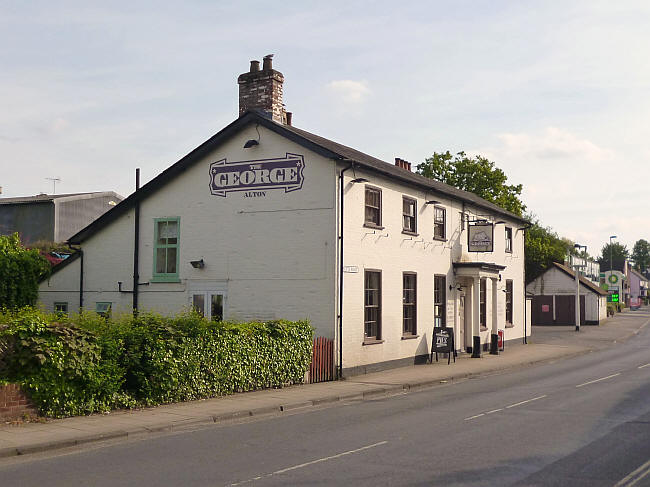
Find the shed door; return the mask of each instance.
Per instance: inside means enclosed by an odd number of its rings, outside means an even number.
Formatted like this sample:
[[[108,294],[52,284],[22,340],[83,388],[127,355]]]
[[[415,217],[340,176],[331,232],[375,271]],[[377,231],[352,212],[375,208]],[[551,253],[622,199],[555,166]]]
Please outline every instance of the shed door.
[[[555,295],[556,312],[556,325],[575,325],[575,295]],[[585,322],[585,295],[580,295],[580,320],[582,326]]]
[[[553,296],[541,295],[533,296],[532,305],[532,325],[550,325],[554,324]]]

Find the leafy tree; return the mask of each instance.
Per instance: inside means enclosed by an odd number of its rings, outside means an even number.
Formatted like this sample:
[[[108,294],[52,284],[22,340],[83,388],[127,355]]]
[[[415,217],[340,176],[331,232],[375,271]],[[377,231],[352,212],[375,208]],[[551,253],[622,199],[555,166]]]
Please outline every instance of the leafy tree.
[[[609,269],[610,265],[610,259],[612,262],[617,261],[623,261],[629,257],[629,251],[626,246],[617,242],[612,242],[604,245],[601,251],[601,256],[597,259],[602,268]]]
[[[645,272],[650,266],[650,243],[644,239],[640,239],[635,243],[633,248],[631,257],[634,262],[634,266],[638,271]]]
[[[531,215],[526,218],[533,222],[532,226],[525,231],[525,271],[526,283],[530,282],[543,273],[551,266],[553,262],[563,262],[567,253],[573,249],[573,242],[560,237],[549,227],[542,226],[539,221]]]
[[[521,216],[526,208],[520,198],[522,190],[522,185],[506,185],[507,177],[502,169],[495,167],[495,163],[480,155],[470,158],[462,151],[453,156],[448,150],[444,153],[434,152],[433,156],[417,166],[417,173],[426,177],[437,180],[455,187],[475,194],[511,212]]]
[[[37,250],[28,250],[21,245],[18,233],[8,236],[0,236],[0,306],[9,308],[26,306],[34,304],[38,295],[38,283],[47,276],[50,270],[50,266],[47,260],[41,256]]]

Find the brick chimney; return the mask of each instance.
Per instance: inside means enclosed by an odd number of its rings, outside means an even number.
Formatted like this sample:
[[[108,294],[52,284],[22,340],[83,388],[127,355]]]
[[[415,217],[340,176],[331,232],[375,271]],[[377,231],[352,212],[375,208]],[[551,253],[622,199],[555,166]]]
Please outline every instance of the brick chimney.
[[[238,78],[239,92],[239,116],[249,110],[255,110],[263,112],[270,118],[279,123],[287,123],[286,111],[282,102],[283,86],[284,77],[282,73],[273,69],[272,64],[272,54],[263,57],[263,65],[261,71],[259,61],[255,60],[251,61],[249,72],[241,74]]]
[[[399,167],[408,171],[411,171],[411,163],[407,161],[400,158],[395,158],[395,164],[398,168]]]

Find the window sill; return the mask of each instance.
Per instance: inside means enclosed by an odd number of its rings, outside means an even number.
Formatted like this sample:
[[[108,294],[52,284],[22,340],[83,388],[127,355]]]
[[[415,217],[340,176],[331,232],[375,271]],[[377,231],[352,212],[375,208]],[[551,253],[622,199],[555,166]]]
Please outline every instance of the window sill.
[[[364,346],[369,345],[375,345],[384,343],[384,340],[382,339],[377,339],[379,340],[373,339],[367,339],[362,342],[363,347]]]
[[[182,281],[177,277],[152,277],[151,281],[149,282],[156,283],[179,283]]]
[[[404,335],[400,338],[403,340],[408,340],[415,339],[419,338],[419,335]]]
[[[433,240],[437,241],[446,242],[447,240],[446,238],[436,237],[434,235]]]
[[[378,225],[376,225],[371,223],[365,222],[367,223],[364,223],[363,227],[368,228],[382,230],[386,227]]]
[[[506,323],[505,328],[514,328],[514,324],[510,323]]]
[[[487,327],[483,326],[481,326],[480,329],[481,332],[487,331],[488,329]]]
[[[505,253],[511,254],[514,252],[511,250],[505,250]]]
[[[414,236],[419,236],[419,233],[410,231],[411,230],[405,230],[403,229],[401,233],[404,234]]]

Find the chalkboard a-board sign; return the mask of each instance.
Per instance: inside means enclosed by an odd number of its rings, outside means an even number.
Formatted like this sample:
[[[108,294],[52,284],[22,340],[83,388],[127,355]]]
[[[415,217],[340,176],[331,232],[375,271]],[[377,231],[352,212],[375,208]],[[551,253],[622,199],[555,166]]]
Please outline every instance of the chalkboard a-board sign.
[[[452,354],[455,362],[456,355],[453,329],[448,327],[434,327],[433,334],[431,352],[430,361],[432,364],[434,352],[437,363],[438,359],[438,353],[448,353],[448,364],[450,364]]]

